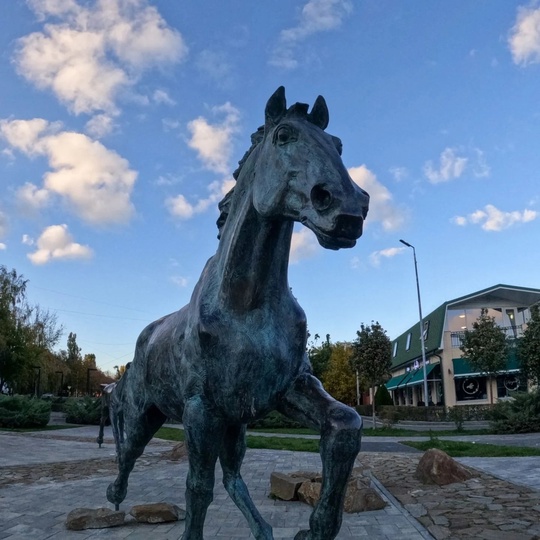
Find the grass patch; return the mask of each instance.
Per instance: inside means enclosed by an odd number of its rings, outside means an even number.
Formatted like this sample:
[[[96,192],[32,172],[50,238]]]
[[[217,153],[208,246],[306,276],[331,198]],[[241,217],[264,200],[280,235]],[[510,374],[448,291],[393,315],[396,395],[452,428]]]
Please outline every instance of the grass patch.
[[[393,428],[366,428],[362,430],[364,436],[400,437],[413,437],[418,436],[429,437],[434,435],[441,436],[451,436],[474,435],[489,435],[494,433],[488,429],[464,430],[460,431],[456,430],[434,430],[420,431],[407,429]]]
[[[526,447],[502,446],[490,444],[459,441],[443,440],[437,438],[433,438],[428,441],[400,441],[404,444],[423,451],[433,448],[439,449],[445,452],[452,457],[515,457],[540,456],[540,449]]]
[[[393,428],[363,428],[363,436],[376,437],[401,437],[430,436],[434,434],[441,436],[478,435],[482,435],[493,434],[493,432],[487,429],[483,429],[460,431],[455,430],[433,431],[420,431],[407,429]],[[247,430],[252,433],[260,432],[265,433],[287,434],[296,435],[316,435],[317,431],[307,428],[257,428]]]
[[[277,437],[264,437],[253,435],[248,435],[246,439],[248,448],[257,449],[265,449],[284,450],[299,451],[318,452],[319,446],[319,441],[312,439],[289,438]],[[185,441],[184,429],[161,427],[156,434],[157,438],[174,441]]]
[[[255,428],[253,429],[248,429],[248,431],[254,433],[258,432],[267,433],[283,434],[302,435],[318,435],[317,431],[307,428]]]

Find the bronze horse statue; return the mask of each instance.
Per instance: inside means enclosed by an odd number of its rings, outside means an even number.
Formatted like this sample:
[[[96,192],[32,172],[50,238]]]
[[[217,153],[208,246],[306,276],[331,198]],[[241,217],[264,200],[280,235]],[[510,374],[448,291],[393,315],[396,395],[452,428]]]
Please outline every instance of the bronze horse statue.
[[[186,520],[183,540],[202,540],[205,517],[213,496],[216,460],[220,461],[225,489],[246,518],[255,539],[273,539],[271,526],[264,521],[251,499],[240,472],[246,449],[246,424],[275,410],[319,431],[323,476],[320,498],[310,517],[308,530],[297,532],[296,539],[333,540],[341,528],[343,498],[350,472],[360,448],[362,421],[357,412],[332,398],[313,374],[306,352],[306,316],[288,286],[288,263],[294,221],[300,222],[313,231],[322,247],[333,249],[352,248],[361,235],[370,197],[352,181],[341,159],[341,140],[324,132],[329,119],[326,103],[320,95],[309,113],[308,105],[297,103],[287,108],[284,87],[279,87],[266,104],[264,127],[251,137],[253,143],[235,172],[236,184],[220,204],[220,240],[216,254],[208,260],[187,306],[148,325],[139,336],[132,365],[113,390],[110,401],[111,422],[117,447],[119,474],[107,491],[107,499],[117,507],[126,496],[129,475],[137,459],[167,417],[183,422],[189,457],[186,494]]]

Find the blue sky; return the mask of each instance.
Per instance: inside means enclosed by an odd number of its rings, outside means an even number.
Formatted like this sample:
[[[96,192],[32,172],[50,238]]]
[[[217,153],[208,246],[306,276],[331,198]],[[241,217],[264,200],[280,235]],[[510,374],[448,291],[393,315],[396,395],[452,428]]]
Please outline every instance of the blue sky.
[[[282,0],[277,2],[134,0],[15,0],[3,3],[0,36],[0,262],[29,278],[29,299],[56,314],[66,333],[75,332],[83,353],[94,353],[103,370],[130,361],[138,334],[147,323],[186,304],[205,262],[216,250],[217,202],[231,184],[233,170],[249,145],[249,136],[263,121],[265,103],[278,86],[285,85],[288,101],[313,103],[318,94],[325,96],[331,116],[328,131],[344,141],[343,159],[353,179],[371,194],[371,207],[363,235],[355,248],[337,252],[321,249],[311,231],[297,227],[291,252],[290,285],[307,314],[310,333],[330,334],[333,340],[353,340],[361,322],[379,321],[392,339],[414,324],[418,316],[412,251],[398,242],[401,237],[416,247],[424,314],[442,302],[499,283],[538,287],[540,220],[540,4],[504,0],[399,2],[382,0]]]

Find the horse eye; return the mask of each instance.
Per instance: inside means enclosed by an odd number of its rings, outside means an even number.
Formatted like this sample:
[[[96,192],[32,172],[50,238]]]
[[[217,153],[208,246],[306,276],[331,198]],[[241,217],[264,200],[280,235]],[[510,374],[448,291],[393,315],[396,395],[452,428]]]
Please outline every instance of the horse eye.
[[[281,126],[277,131],[275,135],[275,141],[279,144],[285,144],[292,141],[296,139],[294,132],[289,126]]]

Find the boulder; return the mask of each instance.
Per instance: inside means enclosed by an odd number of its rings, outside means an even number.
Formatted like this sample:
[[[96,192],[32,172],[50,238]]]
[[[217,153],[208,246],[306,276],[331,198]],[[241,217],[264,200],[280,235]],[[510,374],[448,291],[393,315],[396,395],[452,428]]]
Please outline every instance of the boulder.
[[[159,503],[146,504],[133,506],[130,511],[130,515],[134,517],[137,522],[144,523],[151,523],[151,524],[185,520],[185,511],[176,505],[164,502]]]
[[[183,460],[188,457],[187,447],[184,442],[178,442],[172,449],[169,454],[169,459],[174,461],[178,461]]]
[[[424,454],[420,460],[415,473],[415,478],[425,484],[447,485],[447,484],[463,482],[475,476],[471,471],[460,464],[443,451],[436,449],[429,449]]]
[[[273,472],[270,477],[270,486],[271,496],[275,497],[279,499],[288,501],[297,500],[297,493],[301,485],[309,479],[302,477],[295,477],[279,472]]]
[[[319,482],[319,484],[322,480],[322,473],[318,472],[308,471],[295,471],[297,472],[292,472],[287,474],[293,478],[301,478],[309,480],[313,482]]]
[[[366,511],[377,510],[384,508],[387,504],[371,486],[369,479],[358,477],[353,477],[349,482],[347,486],[344,502],[344,511],[347,513],[354,513]],[[298,499],[314,507],[320,497],[321,483],[308,481],[302,484],[298,491]]]
[[[298,500],[299,500],[314,507],[320,497],[321,483],[309,481],[305,481],[300,487],[298,491]]]
[[[66,528],[70,530],[100,529],[118,526],[124,524],[125,512],[121,511],[114,511],[108,508],[88,509],[90,508],[79,508],[71,511],[66,518]]]
[[[344,511],[347,513],[355,513],[367,511],[379,510],[385,507],[387,504],[373,488],[371,487],[369,479],[361,477],[353,477],[347,486],[344,503]]]

